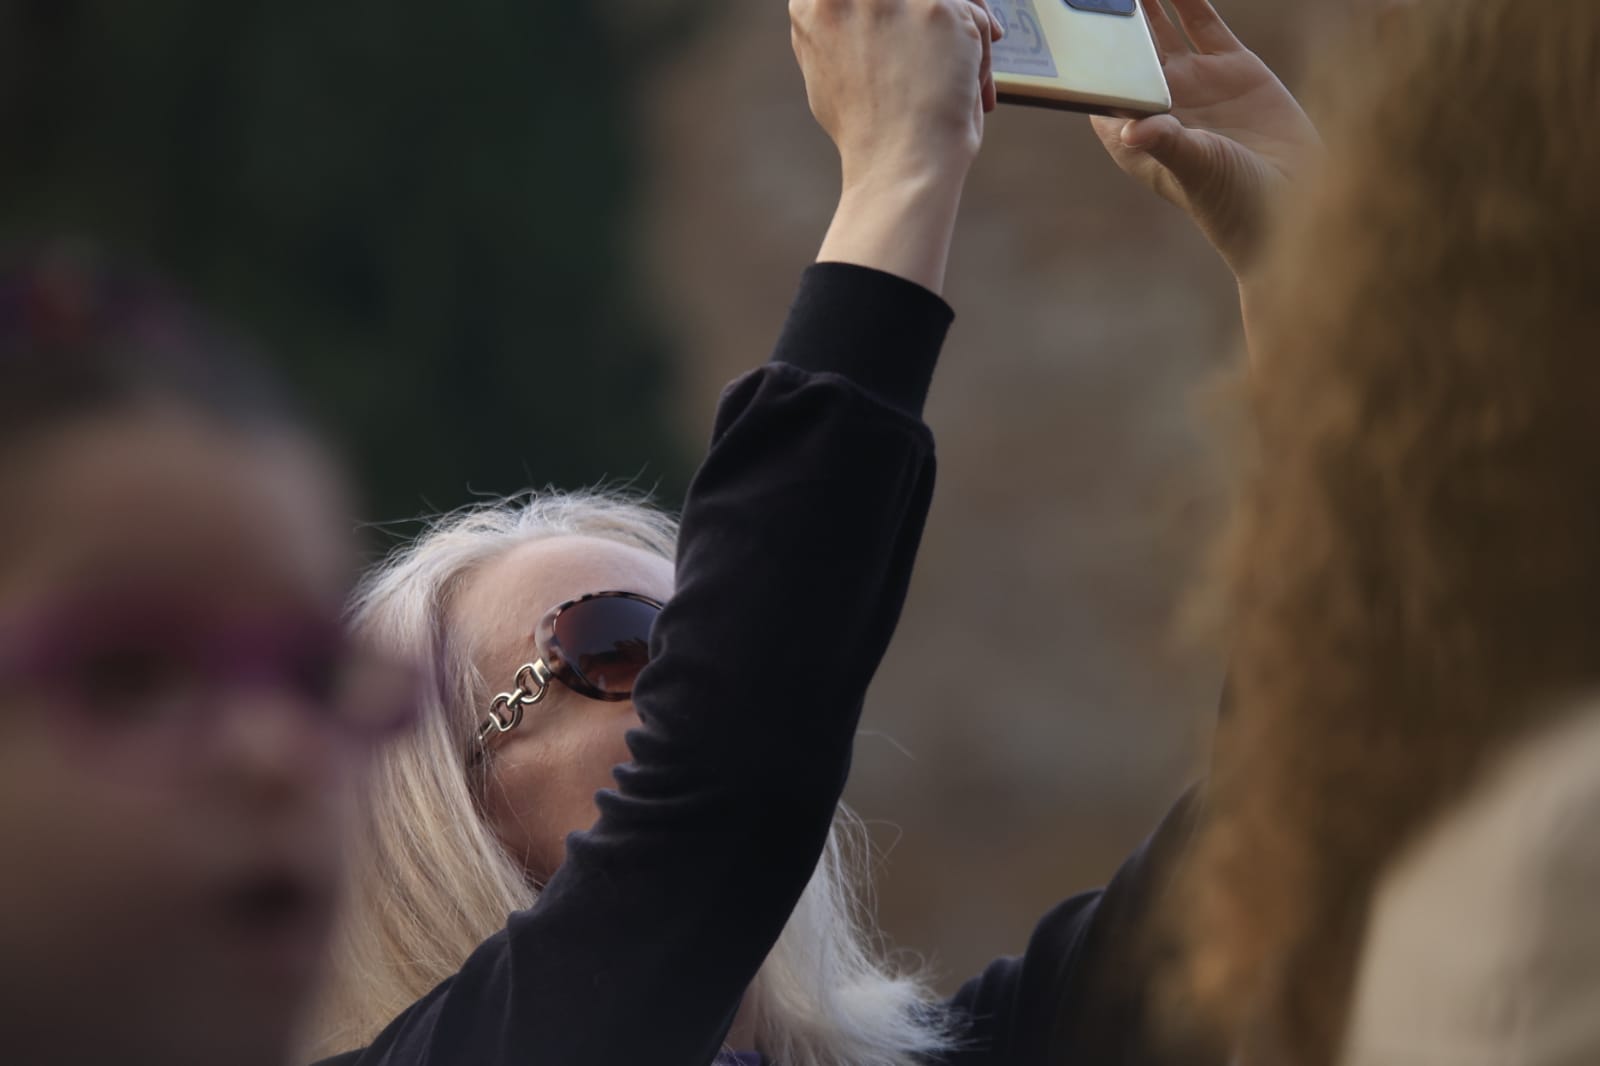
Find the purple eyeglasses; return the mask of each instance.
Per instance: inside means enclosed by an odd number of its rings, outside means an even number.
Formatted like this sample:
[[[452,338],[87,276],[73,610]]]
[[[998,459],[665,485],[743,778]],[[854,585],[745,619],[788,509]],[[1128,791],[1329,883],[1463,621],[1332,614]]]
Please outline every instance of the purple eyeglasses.
[[[276,617],[221,618],[164,606],[65,606],[0,622],[0,692],[40,698],[76,741],[117,758],[164,762],[180,758],[204,739],[226,713],[239,713],[226,696],[246,691],[267,691],[357,745],[372,745],[403,730],[416,719],[418,686],[415,670],[374,656],[346,638],[335,623]]]

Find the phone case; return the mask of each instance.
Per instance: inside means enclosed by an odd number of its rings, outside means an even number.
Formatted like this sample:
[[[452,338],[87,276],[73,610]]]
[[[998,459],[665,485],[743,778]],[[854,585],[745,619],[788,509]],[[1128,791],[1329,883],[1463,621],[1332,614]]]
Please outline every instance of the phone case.
[[[989,0],[989,6],[1005,31],[1005,38],[993,46],[993,68],[1000,101],[1137,118],[1170,110],[1171,100],[1151,32],[1138,0]]]

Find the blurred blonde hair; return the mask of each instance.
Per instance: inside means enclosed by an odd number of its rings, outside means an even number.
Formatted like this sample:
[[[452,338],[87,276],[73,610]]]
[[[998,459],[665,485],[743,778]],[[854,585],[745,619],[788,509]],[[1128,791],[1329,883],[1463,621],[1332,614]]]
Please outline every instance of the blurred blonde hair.
[[[539,895],[481,817],[464,755],[487,689],[446,625],[452,596],[474,570],[523,542],[560,535],[585,535],[629,544],[671,560],[678,532],[673,518],[629,496],[593,492],[532,494],[446,516],[370,574],[353,601],[353,624],[369,641],[427,665],[422,728],[385,752],[372,774],[355,840],[353,888],[336,942],[334,972],[315,1036],[315,1054],[327,1055],[366,1044],[401,1011],[453,973],[482,941],[503,927],[510,912],[532,906]],[[881,958],[866,899],[866,838],[858,820],[842,806],[816,872],[750,990],[761,1052],[783,1066],[909,1066],[917,1055],[941,1050],[947,1043],[941,1015],[921,978],[895,970]]]
[[[1600,100],[1600,4],[1586,1],[1533,5],[1520,0],[1418,0],[1331,53],[1319,97],[1329,159],[1325,174],[1298,195],[1280,232],[1248,396],[1257,452],[1221,555],[1217,585],[1228,616],[1233,698],[1219,729],[1209,813],[1178,900],[1187,952],[1182,997],[1250,1065],[1323,1066],[1338,1055],[1360,937],[1376,877],[1418,829],[1471,786],[1483,763],[1537,725],[1559,699],[1600,682],[1600,141],[1586,127]]]

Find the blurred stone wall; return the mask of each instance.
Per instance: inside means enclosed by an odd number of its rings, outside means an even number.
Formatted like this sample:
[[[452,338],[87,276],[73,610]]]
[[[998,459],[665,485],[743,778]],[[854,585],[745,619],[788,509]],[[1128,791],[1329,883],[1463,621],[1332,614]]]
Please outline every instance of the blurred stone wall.
[[[991,118],[984,154],[970,179],[946,294],[959,313],[927,413],[940,447],[940,483],[906,616],[870,699],[849,796],[889,855],[878,877],[880,916],[895,943],[928,957],[948,989],[996,955],[1020,951],[1037,917],[1071,892],[1101,883],[1201,766],[1222,669],[1173,647],[1173,615],[1217,507],[1206,487],[1207,436],[1195,392],[1241,351],[1232,280],[1182,216],[1120,175],[1079,116],[1005,107]],[[724,21],[653,84],[648,108],[654,157],[648,247],[657,301],[690,360],[682,370],[682,431],[702,446],[720,385],[765,357],[800,269],[813,258],[837,193],[836,156],[809,116],[789,44],[786,5],[776,0],[733,0]],[[1293,83],[1309,9],[1292,2],[1232,0],[1221,7],[1237,31]]]

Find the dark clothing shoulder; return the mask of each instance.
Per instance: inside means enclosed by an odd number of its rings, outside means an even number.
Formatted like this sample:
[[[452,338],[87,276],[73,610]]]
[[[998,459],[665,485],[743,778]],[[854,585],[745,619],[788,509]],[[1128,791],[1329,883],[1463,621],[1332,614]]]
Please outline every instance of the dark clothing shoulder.
[[[1198,792],[1191,789],[1168,814],[1154,833],[1129,857],[1104,889],[1077,895],[1056,906],[1037,926],[1022,956],[997,960],[963,986],[950,1003],[963,1039],[961,1050],[937,1060],[943,1066],[1193,1066],[1186,1049],[1165,1045],[1148,999],[1165,957],[1158,912],[1179,859],[1189,843],[1198,813]]]
[[[864,694],[897,623],[934,484],[933,441],[919,414],[951,315],[943,300],[911,283],[863,268],[828,263],[808,270],[771,362],[730,385],[719,406],[709,451],[687,495],[677,565],[677,588],[652,631],[650,664],[639,676],[633,698],[642,722],[627,738],[633,761],[615,771],[616,788],[598,794],[598,822],[567,840],[567,858],[535,904],[474,952],[458,973],[395,1019],[367,1048],[328,1061],[363,1066],[540,1063],[580,1066],[705,1066],[717,1053],[744,992],[779,935],[818,861],[845,781]]]

